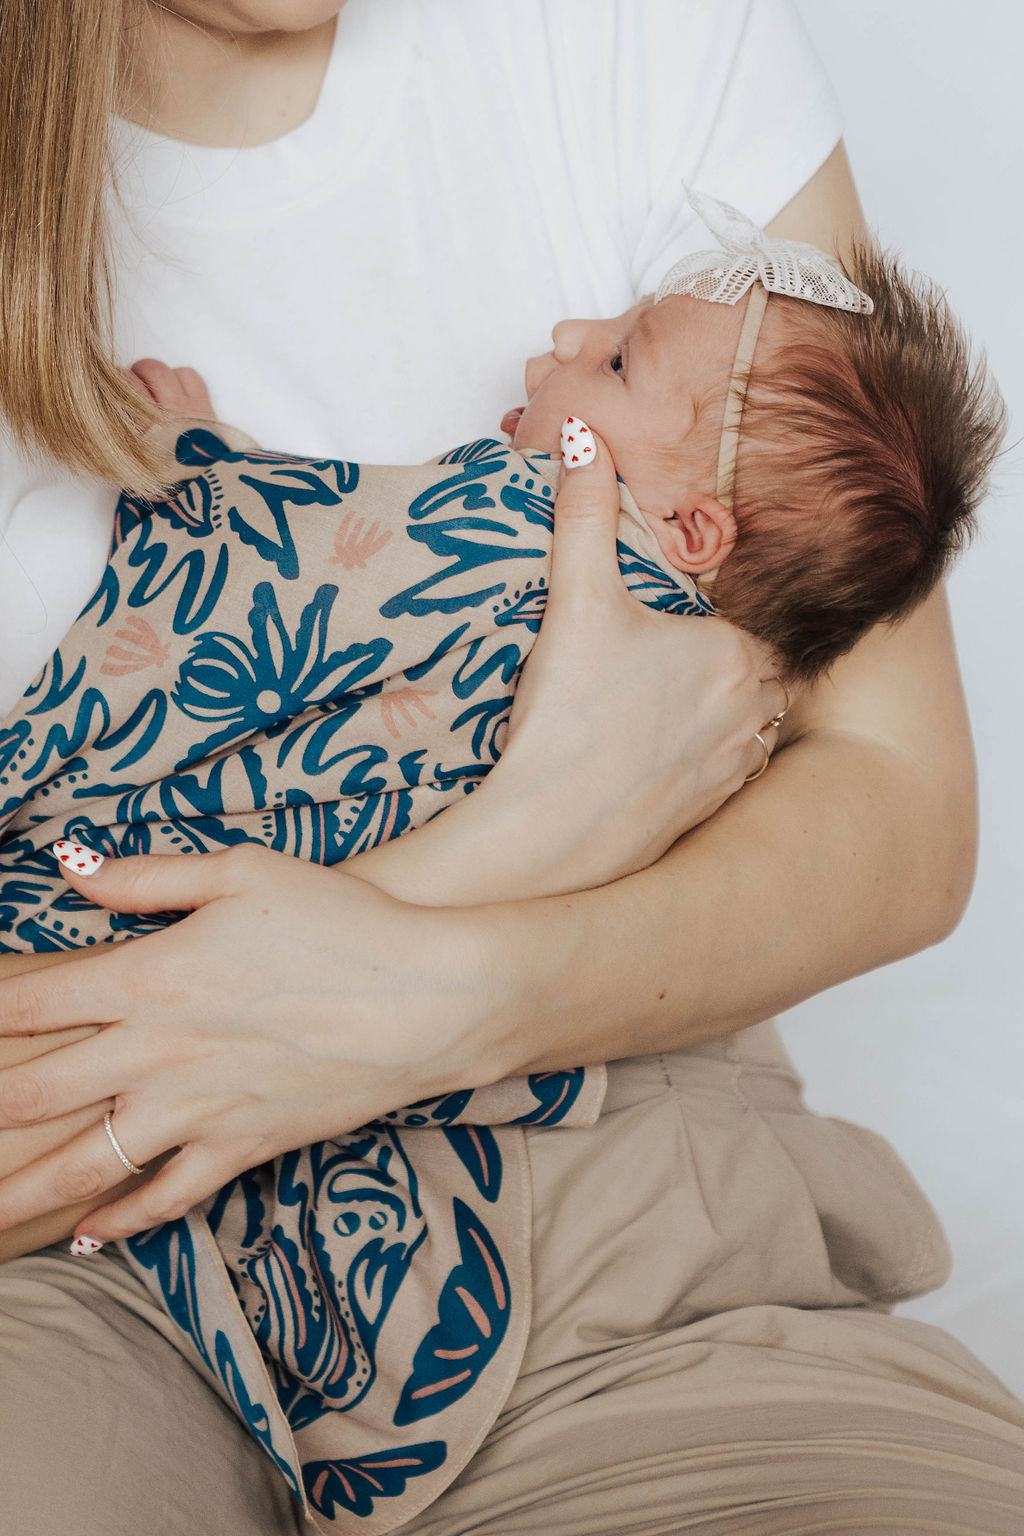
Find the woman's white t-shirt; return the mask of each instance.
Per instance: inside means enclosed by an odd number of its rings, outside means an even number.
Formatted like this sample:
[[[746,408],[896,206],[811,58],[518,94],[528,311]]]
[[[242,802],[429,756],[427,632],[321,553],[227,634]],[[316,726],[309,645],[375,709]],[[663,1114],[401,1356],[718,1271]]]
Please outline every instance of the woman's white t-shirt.
[[[118,360],[150,356],[201,370],[219,414],[271,448],[376,462],[416,462],[477,435],[496,435],[503,411],[522,401],[525,356],[548,350],[552,324],[568,315],[609,315],[625,309],[681,254],[713,243],[682,196],[683,179],[766,222],[807,182],[839,138],[838,113],[827,82],[794,10],[783,0],[350,0],[340,14],[332,55],[314,116],[282,139],[253,149],[196,149],[118,123],[115,138],[124,216],[115,214]],[[28,461],[0,436],[0,716],[8,709],[57,645],[96,585],[108,551],[115,492]]]

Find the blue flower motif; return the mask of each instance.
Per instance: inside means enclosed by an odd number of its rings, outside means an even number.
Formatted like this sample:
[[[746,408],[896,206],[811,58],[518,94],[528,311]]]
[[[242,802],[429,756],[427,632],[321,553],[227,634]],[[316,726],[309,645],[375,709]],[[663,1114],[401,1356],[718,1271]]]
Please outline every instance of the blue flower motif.
[[[383,637],[326,654],[330,616],[339,588],[323,584],[303,611],[294,638],[289,635],[279,608],[276,593],[270,583],[258,584],[249,617],[252,645],[227,632],[211,632],[200,637],[184,662],[172,692],[172,701],[187,717],[204,722],[220,722],[220,728],[192,747],[177,769],[207,756],[216,747],[291,719],[311,705],[331,702],[365,684],[383,665],[393,646]]]

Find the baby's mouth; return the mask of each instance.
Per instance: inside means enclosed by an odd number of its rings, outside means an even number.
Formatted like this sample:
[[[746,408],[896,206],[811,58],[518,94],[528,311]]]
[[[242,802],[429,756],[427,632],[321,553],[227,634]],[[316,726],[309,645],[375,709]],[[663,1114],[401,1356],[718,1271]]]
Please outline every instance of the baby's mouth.
[[[513,438],[521,418],[526,408],[522,406],[509,410],[503,417],[500,424],[500,430]]]

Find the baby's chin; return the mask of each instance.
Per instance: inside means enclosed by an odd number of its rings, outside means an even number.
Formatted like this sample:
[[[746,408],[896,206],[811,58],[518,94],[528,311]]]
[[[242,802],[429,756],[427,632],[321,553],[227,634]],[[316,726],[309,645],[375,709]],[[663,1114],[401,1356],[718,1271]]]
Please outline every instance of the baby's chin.
[[[519,408],[508,412],[502,420],[501,427],[512,438],[511,447],[518,452],[532,452],[543,453],[555,458],[560,452],[560,437],[556,434],[554,441],[549,441],[550,433],[545,433],[541,427],[531,421],[528,408]]]

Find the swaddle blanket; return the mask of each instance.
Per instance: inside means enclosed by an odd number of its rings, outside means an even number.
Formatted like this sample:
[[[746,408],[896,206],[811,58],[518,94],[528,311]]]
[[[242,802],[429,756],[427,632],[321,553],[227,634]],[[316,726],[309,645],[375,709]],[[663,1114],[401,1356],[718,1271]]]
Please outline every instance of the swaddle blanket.
[[[470,791],[498,758],[518,671],[539,627],[548,585],[556,464],[481,440],[419,467],[370,467],[233,448],[231,433],[202,424],[182,431],[174,450],[184,478],[164,503],[120,499],[111,556],[94,597],[0,730],[0,950],[58,950],[148,933],[175,917],[110,914],[68,889],[48,845],[66,837],[111,855],[218,850],[247,840],[328,865],[408,830]],[[122,1243],[126,1258],[188,1338],[222,1393],[280,1469],[318,1529],[332,1533],[391,1531],[433,1500],[466,1463],[496,1418],[518,1371],[530,1320],[530,1187],[523,1127],[591,1124],[600,1110],[605,1072],[592,1068],[515,1079],[401,1108],[375,1124],[287,1154],[242,1175],[187,1216]],[[644,602],[671,613],[701,614],[708,606],[665,561],[624,486],[617,553],[625,583]]]

